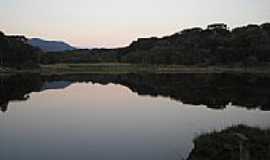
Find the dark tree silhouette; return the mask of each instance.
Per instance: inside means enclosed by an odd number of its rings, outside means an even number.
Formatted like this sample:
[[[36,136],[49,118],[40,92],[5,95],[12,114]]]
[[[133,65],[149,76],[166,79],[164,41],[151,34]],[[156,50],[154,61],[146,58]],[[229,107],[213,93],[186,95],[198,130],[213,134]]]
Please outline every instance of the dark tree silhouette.
[[[39,56],[40,50],[31,46],[27,43],[27,39],[23,36],[5,36],[1,31],[0,34],[0,65],[3,66],[13,67],[20,68],[31,67],[29,68],[38,67],[39,61]]]
[[[42,57],[42,63],[46,64],[64,62],[74,63],[87,62],[91,63],[102,62],[120,62],[142,64],[168,64],[201,65],[235,65],[246,66],[263,64],[270,62],[270,23],[266,23],[261,25],[250,25],[236,28],[229,30],[227,25],[222,23],[208,25],[207,29],[203,29],[198,27],[187,29],[175,34],[161,38],[151,37],[153,38],[142,38],[133,42],[127,47],[115,49],[104,49],[82,50],[77,50],[68,52],[44,54]]]

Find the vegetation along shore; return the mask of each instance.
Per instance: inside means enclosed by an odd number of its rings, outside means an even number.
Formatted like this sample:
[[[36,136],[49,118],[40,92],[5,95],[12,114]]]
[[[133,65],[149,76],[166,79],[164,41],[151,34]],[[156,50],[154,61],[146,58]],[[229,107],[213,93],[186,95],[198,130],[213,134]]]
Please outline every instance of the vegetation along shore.
[[[197,28],[186,29],[172,35],[160,38],[155,37],[139,39],[133,42],[127,47],[112,49],[77,49],[61,52],[45,52],[37,47],[33,47],[25,36],[8,36],[0,31],[0,72],[22,72],[61,73],[121,73],[145,72],[162,73],[250,73],[270,73],[270,23],[265,23],[261,25],[254,25],[254,24],[236,28],[230,30],[226,24],[218,23],[207,26],[207,29]]]

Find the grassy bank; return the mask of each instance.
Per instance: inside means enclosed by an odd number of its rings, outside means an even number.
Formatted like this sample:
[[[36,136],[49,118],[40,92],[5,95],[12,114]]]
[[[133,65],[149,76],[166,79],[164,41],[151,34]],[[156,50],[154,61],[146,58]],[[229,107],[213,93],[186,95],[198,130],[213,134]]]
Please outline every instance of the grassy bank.
[[[43,65],[38,69],[18,70],[14,69],[0,68],[0,73],[39,73],[47,75],[56,74],[82,74],[93,73],[114,74],[137,73],[155,73],[159,74],[164,73],[204,73],[208,74],[217,73],[239,73],[262,74],[270,74],[270,65],[267,65],[255,67],[250,67],[228,66],[194,66],[172,65],[149,65],[137,64],[115,63],[97,63],[93,64],[85,63],[81,63],[79,64],[63,64]]]
[[[41,72],[44,74],[54,74],[77,73],[118,73],[116,74],[123,73],[242,73],[263,74],[270,74],[270,66],[250,67],[245,67],[223,66],[194,66],[172,65],[150,65],[134,64],[112,63],[98,63],[96,64],[66,64],[44,65],[41,66]]]

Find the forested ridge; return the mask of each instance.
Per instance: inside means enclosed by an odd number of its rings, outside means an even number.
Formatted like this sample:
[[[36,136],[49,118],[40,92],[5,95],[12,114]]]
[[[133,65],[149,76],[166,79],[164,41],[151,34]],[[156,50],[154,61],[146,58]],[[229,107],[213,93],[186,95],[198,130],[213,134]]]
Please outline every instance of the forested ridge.
[[[129,46],[115,49],[80,49],[72,51],[60,52],[43,53],[40,49],[33,47],[27,43],[27,39],[22,36],[7,36],[0,32],[0,65],[20,68],[22,67],[37,66],[37,64],[74,63],[94,63],[115,62],[122,63],[145,64],[166,64],[171,65],[175,64],[180,65],[222,65],[245,66],[251,66],[268,64],[270,61],[270,23],[265,23],[261,25],[249,25],[232,29],[229,29],[226,24],[220,23],[208,25],[206,29],[199,28],[197,27],[183,30],[172,35],[160,38],[153,37],[151,38],[141,38],[131,43]]]
[[[151,37],[153,38],[142,38],[133,42],[127,47],[115,49],[94,49],[90,50],[86,49],[64,52],[62,54],[56,53],[45,54],[42,59],[42,63],[49,64],[49,63],[70,62],[80,63],[83,62],[120,62],[142,64],[162,64],[201,65],[230,65],[230,64],[243,66],[250,65],[256,65],[270,62],[270,23],[265,23],[261,25],[249,25],[232,29],[229,29],[226,24],[219,23],[210,25],[205,29],[195,27],[197,28],[186,29],[172,35],[161,38]]]

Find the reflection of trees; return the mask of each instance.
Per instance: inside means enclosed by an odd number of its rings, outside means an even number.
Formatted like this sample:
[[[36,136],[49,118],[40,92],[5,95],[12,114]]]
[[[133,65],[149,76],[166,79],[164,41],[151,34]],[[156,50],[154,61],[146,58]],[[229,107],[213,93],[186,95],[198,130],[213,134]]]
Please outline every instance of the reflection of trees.
[[[2,112],[6,112],[8,108],[8,102],[2,102],[4,103],[0,103],[0,109]]]
[[[175,100],[180,101],[186,104],[199,105],[205,105],[210,108],[221,109],[225,108],[230,102],[234,105],[245,107],[250,109],[257,108],[264,110],[270,110],[270,82],[269,84],[270,77],[257,76],[251,75],[246,75],[210,74],[212,75],[206,74],[125,74],[119,75],[109,74],[105,75],[99,74],[92,74],[88,75],[68,75],[56,76],[42,77],[38,75],[20,75],[0,78],[0,106],[2,110],[6,111],[8,102],[14,100],[28,100],[28,94],[34,91],[42,91],[44,86],[44,82],[59,81],[82,82],[90,82],[104,84],[114,83],[115,84],[120,84],[141,95],[145,95],[169,97]],[[59,89],[59,85],[54,84],[49,88],[58,87]]]
[[[40,76],[34,75],[17,75],[15,76],[11,76],[1,77],[0,80],[0,108],[3,112],[7,111],[9,101],[15,101],[13,100],[20,101],[24,101],[28,99],[29,98],[28,94],[34,91],[39,91],[42,86],[42,81]]]
[[[206,105],[210,108],[223,109],[230,103],[248,108],[259,108],[263,110],[270,110],[270,85],[269,83],[270,77],[257,76],[251,75],[238,75],[218,74],[214,75],[204,74],[144,74],[146,75],[138,74],[126,74],[124,75],[81,75],[79,76],[73,75],[50,77],[50,79],[57,80],[84,81],[90,81],[95,83],[106,84],[110,83],[119,84],[126,86],[134,92],[138,93],[140,95],[163,96],[178,100],[186,104],[199,105]]]

